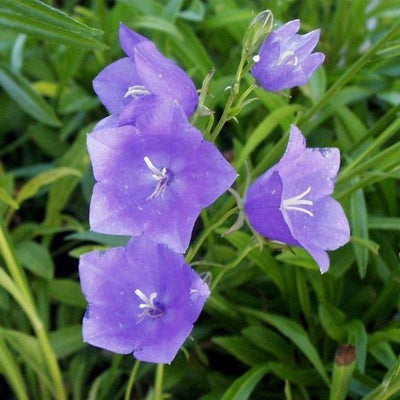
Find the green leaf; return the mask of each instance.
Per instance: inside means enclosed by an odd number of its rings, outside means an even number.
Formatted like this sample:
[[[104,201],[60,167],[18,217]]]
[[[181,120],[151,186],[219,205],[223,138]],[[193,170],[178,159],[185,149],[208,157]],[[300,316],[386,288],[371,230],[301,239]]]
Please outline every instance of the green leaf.
[[[382,230],[399,231],[400,229],[400,218],[393,217],[375,216],[369,216],[368,221],[368,225],[369,229],[378,230]]]
[[[0,333],[0,372],[8,382],[15,395],[18,400],[28,400],[27,387],[24,381],[24,379],[16,361],[13,354],[9,350],[7,346]]]
[[[144,28],[162,32],[167,34],[182,42],[183,38],[178,28],[174,24],[167,20],[163,18],[156,16],[148,15],[143,16],[138,16],[132,21],[132,25],[135,29]]]
[[[247,315],[255,317],[273,326],[285,336],[289,338],[303,353],[311,362],[319,373],[325,383],[329,386],[329,379],[321,360],[316,350],[304,329],[297,323],[285,317],[268,313],[266,313],[243,307],[241,310]]]
[[[235,163],[235,166],[237,169],[241,167],[244,162],[260,144],[261,142],[265,140],[281,121],[285,119],[289,116],[293,117],[295,113],[304,108],[300,105],[296,104],[292,104],[278,108],[265,118],[256,128],[252,133],[250,137],[246,141],[244,147],[241,152],[238,159]]]
[[[37,120],[49,126],[60,126],[61,124],[51,108],[23,76],[18,73],[13,71],[4,64],[0,62],[0,84],[8,94],[25,112]],[[1,9],[0,11],[0,22],[1,20]]]
[[[391,398],[394,394],[398,394],[400,390],[400,356],[394,366],[393,365],[390,369],[385,376],[383,381],[372,391],[362,398],[362,400],[387,400]]]
[[[251,369],[233,383],[224,394],[221,400],[247,400],[250,396],[256,385],[269,370],[268,364],[256,366]]]
[[[270,353],[279,359],[287,361],[293,359],[293,353],[292,348],[280,335],[273,331],[267,328],[260,326],[251,326],[244,329],[241,333],[249,340],[254,344],[258,346],[265,351]]]
[[[0,200],[11,207],[16,210],[19,209],[19,205],[4,189],[0,188]]]
[[[112,247],[121,246],[125,246],[130,238],[129,236],[115,235],[109,235],[88,231],[86,232],[79,232],[71,234],[66,237],[67,240],[71,240],[88,241],[97,243]]]
[[[276,259],[287,264],[291,265],[295,265],[307,269],[320,271],[318,265],[308,252],[306,252],[303,248],[297,247],[290,247],[290,251],[284,251],[276,257]]]
[[[333,306],[329,304],[325,303],[326,304],[320,304],[318,310],[318,315],[322,325],[325,331],[329,337],[338,342],[342,342],[346,336],[347,332],[345,325],[345,314]]]
[[[56,168],[44,172],[37,175],[29,181],[22,187],[18,193],[17,198],[18,205],[27,199],[34,197],[37,193],[43,186],[48,185],[66,176],[74,176],[81,177],[81,172],[77,170],[71,168],[64,167]]]
[[[368,240],[368,217],[364,194],[362,189],[355,192],[350,198],[351,208],[351,216],[352,234],[357,237]],[[353,247],[360,277],[363,278],[366,274],[369,255],[367,247],[359,243],[353,241]]]
[[[52,279],[54,272],[54,266],[53,261],[50,254],[44,247],[39,244],[35,242],[29,241],[24,241],[16,244],[15,249],[17,258],[22,265],[27,269],[36,275],[39,276],[48,281]]]
[[[189,7],[185,10],[179,12],[179,17],[186,20],[198,22],[203,20],[205,15],[205,5],[199,0],[192,0],[192,1]]]
[[[260,350],[260,348],[255,346],[248,340],[240,336],[223,336],[221,337],[215,337],[211,340],[216,343],[223,348],[229,353],[242,362],[247,365],[252,366],[257,365],[261,363],[265,363],[268,359],[267,354]]]
[[[43,366],[45,363],[38,341],[36,338],[25,333],[14,330],[0,328],[0,334],[10,345],[23,361],[37,373],[40,379],[48,388],[52,389],[52,384],[49,376],[46,370]]]
[[[357,320],[353,320],[347,325],[348,333],[348,342],[356,347],[357,351],[357,368],[361,373],[365,373],[365,367],[367,355],[368,336],[364,325],[361,321]]]
[[[81,290],[80,285],[75,281],[67,279],[55,279],[49,283],[49,293],[52,299],[58,302],[69,305],[84,309],[86,306],[86,302]]]
[[[83,341],[82,334],[82,328],[81,324],[77,325],[74,325],[59,329],[50,333],[50,342],[56,354],[57,358],[63,358],[68,356],[82,349],[87,346]]]
[[[45,15],[37,13],[33,16],[28,8],[27,13],[24,8],[20,13],[10,9],[0,9],[0,26],[11,29],[42,39],[59,42],[66,45],[70,45],[90,49],[107,49],[106,45],[98,40],[92,35],[93,29],[87,28],[84,33],[81,28],[77,29],[77,25],[73,23],[61,23],[55,19],[50,19]]]
[[[67,176],[60,179],[51,186],[48,199],[46,213],[46,224],[52,225],[55,220],[57,220],[59,213],[68,202],[71,194],[74,189],[79,182],[79,178],[75,176]],[[57,163],[61,167],[66,167],[75,169],[83,173],[86,169],[88,167],[89,161],[85,144],[87,134],[92,128],[94,124],[90,124],[82,129],[79,133],[75,141],[69,149]]]
[[[254,12],[249,9],[239,9],[235,10],[230,9],[217,13],[219,14],[209,17],[205,22],[203,27],[207,30],[212,30],[219,29],[223,28],[227,26],[234,26],[239,22],[249,22],[254,16]]]
[[[387,368],[391,368],[396,362],[396,355],[391,346],[388,342],[381,342],[375,344],[369,348],[369,352],[379,363]]]
[[[2,6],[6,8],[37,19],[41,20],[47,24],[59,26],[74,31],[79,31],[82,35],[99,36],[103,35],[103,31],[92,28],[72,18],[58,9],[50,6],[42,1],[36,0],[2,0]]]

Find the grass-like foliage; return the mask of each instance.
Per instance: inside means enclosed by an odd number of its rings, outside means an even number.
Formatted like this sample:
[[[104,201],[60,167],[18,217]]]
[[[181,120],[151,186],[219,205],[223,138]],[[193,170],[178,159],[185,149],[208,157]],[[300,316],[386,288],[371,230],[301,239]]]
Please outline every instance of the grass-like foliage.
[[[394,399],[400,396],[400,268],[399,258],[400,220],[399,192],[400,166],[400,11],[399,0],[120,0],[116,1],[96,0],[1,0],[0,5],[0,153],[0,399],[40,399],[172,399],[231,400]],[[82,342],[81,321],[87,306],[79,285],[78,256],[92,250],[124,245],[127,238],[89,232],[88,211],[94,181],[86,147],[86,138],[96,122],[107,115],[92,89],[92,80],[106,65],[123,56],[117,37],[120,22],[152,39],[161,52],[181,66],[200,89],[206,76],[208,88],[201,97],[204,107],[191,121],[212,140],[240,174],[233,188],[242,197],[249,182],[257,177],[279,160],[286,146],[290,124],[296,124],[307,138],[308,147],[338,147],[341,153],[341,167],[333,196],[342,204],[351,226],[351,242],[330,254],[331,268],[322,276],[313,258],[304,250],[270,242],[261,247],[249,226],[224,235],[237,220],[240,204],[230,192],[200,214],[186,258],[196,271],[210,276],[211,295],[190,337],[171,365],[141,364],[131,356],[115,355]],[[275,93],[258,88],[247,97],[255,81],[246,73],[239,87],[232,88],[242,53],[242,40],[252,18],[267,7],[273,13],[275,26],[300,18],[303,33],[321,28],[321,38],[317,50],[326,54],[325,62],[305,86]],[[228,114],[222,115],[226,103],[233,100]]]

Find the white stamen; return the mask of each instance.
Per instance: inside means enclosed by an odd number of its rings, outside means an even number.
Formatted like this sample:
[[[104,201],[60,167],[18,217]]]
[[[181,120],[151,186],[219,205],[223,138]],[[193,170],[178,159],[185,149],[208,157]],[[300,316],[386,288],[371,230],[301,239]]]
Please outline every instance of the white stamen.
[[[313,217],[313,213],[310,211],[302,207],[297,207],[303,205],[307,205],[311,206],[313,205],[313,201],[305,199],[302,199],[311,191],[311,187],[310,187],[305,190],[305,191],[298,195],[288,199],[283,200],[282,205],[283,203],[283,207],[287,210],[297,211],[305,213]]]
[[[139,316],[138,322],[139,322],[146,316],[148,316],[152,318],[156,318],[162,316],[163,313],[161,309],[154,304],[154,301],[157,296],[156,292],[151,293],[149,297],[146,296],[140,289],[136,289],[134,293],[143,301],[143,303],[139,305],[139,308],[144,310]]]
[[[254,55],[253,58],[252,58],[255,63],[258,63],[260,61],[260,57],[257,53],[257,55]]]
[[[135,86],[130,86],[124,96],[124,98],[126,98],[130,96],[134,97],[138,97],[144,95],[150,94],[150,93],[144,86],[140,85],[133,85]]]
[[[145,156],[144,159],[145,162],[147,166],[154,174],[158,176],[158,175],[162,175],[162,171],[161,171],[157,168],[154,165],[149,158],[150,157]]]
[[[157,183],[156,187],[152,194],[146,199],[148,200],[157,197],[163,194],[168,184],[168,180],[167,171],[166,167],[163,167],[161,170],[154,166],[154,165],[149,158],[150,157],[145,156],[144,161],[149,169],[153,172],[152,176],[153,178]]]
[[[294,58],[290,60],[287,59],[289,58],[295,54],[295,52],[291,50],[289,50],[284,52],[280,55],[280,56],[277,62],[277,65],[281,65],[283,64],[288,65],[292,65],[296,66],[298,63],[298,57],[296,56],[292,57]]]

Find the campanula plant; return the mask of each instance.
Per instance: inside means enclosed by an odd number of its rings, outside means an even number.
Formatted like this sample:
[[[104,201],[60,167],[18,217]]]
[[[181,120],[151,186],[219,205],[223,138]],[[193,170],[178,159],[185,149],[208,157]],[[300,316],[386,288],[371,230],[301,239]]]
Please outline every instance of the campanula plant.
[[[271,1],[272,10],[256,10],[261,1],[86,1],[2,0],[0,7],[0,159],[0,398],[22,400],[82,399],[149,400],[289,399],[372,400],[399,395],[398,320],[400,299],[398,287],[399,190],[399,67],[396,59],[400,30],[394,1]]]

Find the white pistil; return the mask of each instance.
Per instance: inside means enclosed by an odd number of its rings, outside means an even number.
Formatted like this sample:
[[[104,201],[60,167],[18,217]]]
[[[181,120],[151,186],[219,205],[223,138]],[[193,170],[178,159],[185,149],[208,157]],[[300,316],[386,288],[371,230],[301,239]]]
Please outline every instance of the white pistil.
[[[140,85],[133,85],[135,86],[130,86],[124,96],[124,98],[126,98],[130,96],[134,97],[138,97],[144,95],[150,94],[150,93],[144,86]]]
[[[139,318],[138,322],[139,322],[146,316],[148,316],[152,318],[157,318],[161,316],[163,314],[161,309],[154,304],[154,301],[157,296],[156,292],[151,293],[149,297],[146,296],[140,289],[136,289],[134,293],[144,302],[138,306],[138,307],[144,311],[139,315]]]
[[[311,191],[311,187],[310,187],[305,190],[305,191],[298,195],[288,199],[283,200],[282,205],[283,203],[283,207],[287,210],[297,211],[305,213],[313,217],[313,213],[310,211],[304,208],[298,206],[306,205],[311,206],[313,205],[313,201],[305,199],[302,199]]]
[[[296,66],[298,63],[298,57],[293,55],[295,54],[295,52],[291,50],[290,50],[283,52],[280,56],[277,62],[277,65],[281,65],[283,64],[288,65],[292,65]],[[294,56],[292,60],[287,60],[292,56]]]
[[[254,55],[253,58],[252,58],[255,63],[258,63],[260,61],[260,57],[257,53],[257,55]]]
[[[162,196],[168,184],[168,181],[167,170],[164,166],[161,170],[154,166],[154,165],[149,158],[150,157],[145,156],[144,159],[144,163],[145,161],[147,167],[153,172],[152,176],[153,178],[157,183],[155,190],[153,192],[147,199],[148,200],[159,196],[161,194]]]

